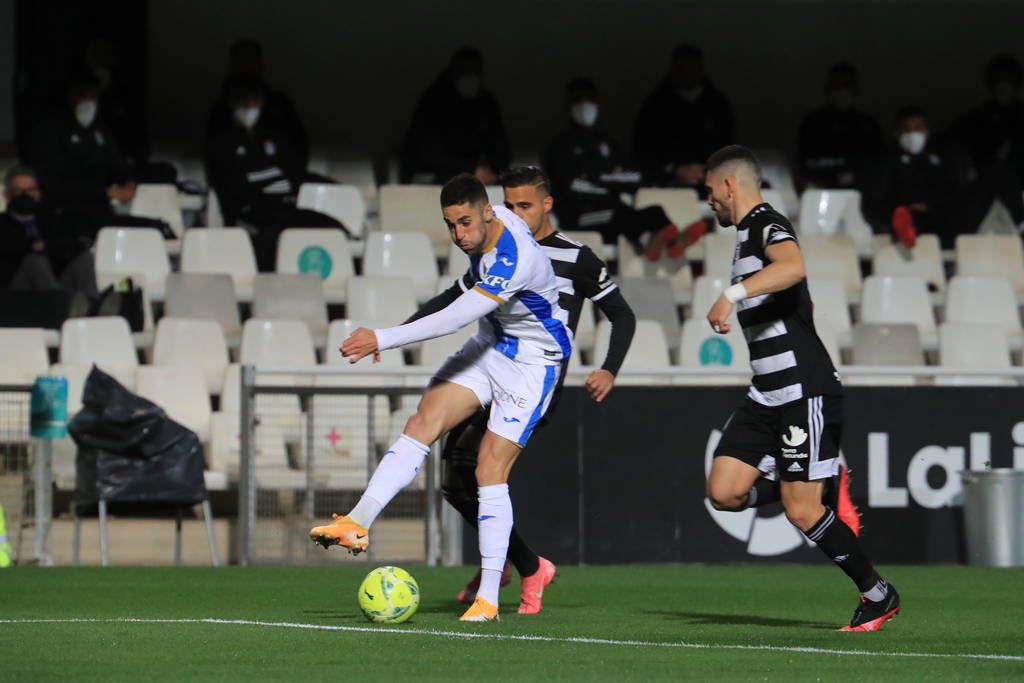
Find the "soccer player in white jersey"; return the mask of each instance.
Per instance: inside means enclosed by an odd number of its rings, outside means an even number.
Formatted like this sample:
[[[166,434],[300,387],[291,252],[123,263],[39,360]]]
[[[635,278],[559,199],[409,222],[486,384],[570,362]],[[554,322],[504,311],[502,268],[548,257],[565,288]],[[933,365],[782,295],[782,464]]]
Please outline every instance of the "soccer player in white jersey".
[[[385,329],[357,328],[342,345],[341,353],[353,363],[377,352],[450,334],[470,323],[479,320],[479,332],[441,366],[398,440],[386,452],[360,500],[349,514],[310,531],[310,537],[325,547],[338,544],[356,554],[368,548],[370,526],[393,497],[413,481],[431,444],[482,407],[492,406],[486,432],[480,444],[476,477],[478,484],[481,582],[474,602],[460,619],[464,621],[490,621],[498,619],[498,594],[514,517],[507,483],[512,466],[549,405],[564,359],[571,356],[573,344],[566,311],[560,307],[558,285],[550,262],[524,222],[505,207],[489,205],[483,183],[467,173],[452,178],[441,190],[441,209],[453,241],[468,255],[476,284],[443,310],[407,324]]]

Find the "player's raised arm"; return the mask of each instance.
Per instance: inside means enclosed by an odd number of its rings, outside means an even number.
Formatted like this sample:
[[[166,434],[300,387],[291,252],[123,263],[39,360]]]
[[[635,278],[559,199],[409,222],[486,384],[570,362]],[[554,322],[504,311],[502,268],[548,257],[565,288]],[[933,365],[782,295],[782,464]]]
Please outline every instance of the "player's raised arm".
[[[609,276],[607,266],[589,247],[582,247],[579,258],[580,275],[576,284],[582,293],[594,303],[610,322],[611,330],[608,349],[601,367],[590,374],[584,384],[595,401],[602,402],[612,390],[616,376],[624,361],[635,332],[636,322],[635,315],[616,284]]]

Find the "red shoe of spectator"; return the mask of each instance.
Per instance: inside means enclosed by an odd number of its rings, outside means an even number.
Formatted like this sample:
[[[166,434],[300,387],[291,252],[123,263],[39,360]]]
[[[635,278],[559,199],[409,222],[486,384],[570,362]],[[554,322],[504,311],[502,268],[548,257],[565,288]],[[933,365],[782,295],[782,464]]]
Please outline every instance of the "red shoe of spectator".
[[[680,232],[677,226],[673,224],[668,224],[652,236],[650,241],[647,247],[646,254],[647,259],[652,262],[657,262],[661,257],[665,247],[673,243],[678,239]]]
[[[914,223],[913,216],[909,208],[905,206],[900,206],[894,210],[891,221],[894,232],[899,242],[911,250],[916,244],[917,233]]]
[[[708,232],[708,223],[706,219],[701,219],[692,223],[684,229],[677,239],[666,247],[666,252],[669,258],[676,259],[681,257],[687,249],[701,239]]]

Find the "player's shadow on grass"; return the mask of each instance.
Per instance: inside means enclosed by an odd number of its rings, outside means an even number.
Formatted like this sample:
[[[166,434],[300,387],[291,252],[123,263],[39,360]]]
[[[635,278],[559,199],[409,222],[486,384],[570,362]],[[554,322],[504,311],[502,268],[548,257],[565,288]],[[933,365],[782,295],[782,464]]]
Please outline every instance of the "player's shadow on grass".
[[[775,627],[808,627],[834,630],[837,626],[832,623],[794,619],[768,617],[757,615],[723,614],[715,613],[656,610],[646,610],[645,614],[675,617],[685,620],[690,623],[700,625],[745,625]]]

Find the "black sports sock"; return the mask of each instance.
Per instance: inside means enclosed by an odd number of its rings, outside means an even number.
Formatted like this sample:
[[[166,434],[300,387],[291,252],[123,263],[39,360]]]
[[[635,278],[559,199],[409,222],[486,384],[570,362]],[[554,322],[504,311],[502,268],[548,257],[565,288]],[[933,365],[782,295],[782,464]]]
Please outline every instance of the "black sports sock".
[[[514,526],[509,537],[508,558],[516,569],[521,577],[530,576],[539,570],[539,558],[522,538]],[[446,497],[448,501],[461,515],[465,521],[475,528],[478,526],[478,502],[464,497],[453,496]]]
[[[767,479],[762,477],[756,480],[749,493],[747,505],[748,508],[760,507],[771,503],[778,502],[781,498],[779,482]]]
[[[831,508],[826,507],[824,515],[805,533],[806,537],[817,544],[820,549],[852,579],[862,594],[878,585],[880,578],[863,551],[857,539],[847,525],[838,519]]]

